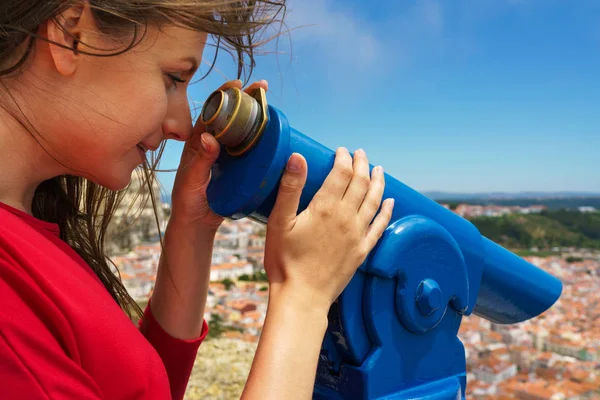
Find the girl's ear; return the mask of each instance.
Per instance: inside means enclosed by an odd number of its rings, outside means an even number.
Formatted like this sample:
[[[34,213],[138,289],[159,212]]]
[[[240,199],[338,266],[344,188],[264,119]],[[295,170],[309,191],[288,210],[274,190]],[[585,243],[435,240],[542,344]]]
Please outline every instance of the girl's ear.
[[[71,7],[56,17],[55,19],[48,22],[47,26],[50,51],[54,64],[58,72],[65,76],[72,75],[76,70],[81,58],[80,51],[81,43],[86,43],[94,29],[94,21],[88,1],[76,6]]]

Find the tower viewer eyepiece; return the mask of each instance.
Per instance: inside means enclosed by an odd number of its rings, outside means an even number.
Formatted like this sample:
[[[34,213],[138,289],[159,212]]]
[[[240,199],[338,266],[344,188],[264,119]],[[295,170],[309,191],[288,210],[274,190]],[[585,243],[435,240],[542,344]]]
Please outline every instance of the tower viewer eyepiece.
[[[261,88],[253,90],[250,95],[237,88],[230,88],[226,90],[217,90],[209,96],[202,109],[200,120],[205,126],[207,132],[212,134],[224,146],[231,155],[239,156],[251,149],[262,133],[267,121],[266,108],[267,110],[265,90]]]

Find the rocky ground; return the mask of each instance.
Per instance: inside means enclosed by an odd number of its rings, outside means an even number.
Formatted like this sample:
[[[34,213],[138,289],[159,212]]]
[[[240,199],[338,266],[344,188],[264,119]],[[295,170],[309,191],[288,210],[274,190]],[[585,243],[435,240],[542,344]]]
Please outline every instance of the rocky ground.
[[[256,349],[256,344],[234,339],[219,338],[204,341],[201,345],[187,389],[185,400],[230,400],[239,399],[246,381]]]

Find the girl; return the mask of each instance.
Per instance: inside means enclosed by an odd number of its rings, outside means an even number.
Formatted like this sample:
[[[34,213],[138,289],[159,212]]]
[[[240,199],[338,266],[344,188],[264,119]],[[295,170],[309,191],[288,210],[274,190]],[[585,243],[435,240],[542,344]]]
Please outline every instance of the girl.
[[[182,399],[198,348],[208,331],[203,320],[213,240],[222,219],[209,209],[205,195],[212,165],[219,154],[219,143],[199,125],[193,126],[186,93],[187,83],[197,70],[209,34],[237,54],[239,77],[247,60],[254,65],[254,35],[285,11],[284,0],[257,1],[203,0],[1,0],[0,5],[0,387],[2,399]],[[328,310],[382,234],[391,217],[392,201],[381,203],[385,181],[379,166],[370,175],[366,154],[359,149],[352,158],[346,149],[337,149],[334,168],[306,211],[295,215],[309,166],[299,153],[290,157],[267,229],[265,265],[269,278],[270,296],[263,333],[243,395],[244,399],[311,399],[320,344],[326,328]],[[165,235],[153,296],[143,314],[110,267],[103,249],[104,235],[113,212],[136,167],[142,165],[149,183],[154,179],[153,165],[147,168],[146,152],[161,149],[167,138],[186,142],[172,193],[172,213]],[[136,314],[142,317],[137,327],[130,319]],[[239,80],[224,85],[242,86]],[[267,88],[266,81],[253,84]]]

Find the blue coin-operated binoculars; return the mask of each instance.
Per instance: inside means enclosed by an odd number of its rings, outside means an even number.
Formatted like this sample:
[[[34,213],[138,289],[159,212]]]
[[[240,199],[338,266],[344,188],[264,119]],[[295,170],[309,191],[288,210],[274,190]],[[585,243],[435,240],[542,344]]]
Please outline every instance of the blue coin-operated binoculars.
[[[457,336],[462,317],[474,314],[499,324],[513,324],[533,318],[548,309],[559,298],[562,288],[560,281],[486,238],[468,221],[386,174],[385,198],[394,197],[395,207],[391,222],[385,233],[331,309],[329,315],[329,326],[322,345],[313,399],[464,399],[466,387],[466,364],[464,347]],[[304,210],[333,167],[335,153],[289,126],[288,120],[280,111],[266,103],[264,90],[258,89],[248,95],[236,89],[214,92],[206,101],[200,119],[223,146],[207,191],[210,205],[217,214],[234,219],[249,218],[266,224],[275,201],[279,182],[292,151],[302,154],[308,162],[308,176],[298,212]]]

